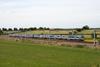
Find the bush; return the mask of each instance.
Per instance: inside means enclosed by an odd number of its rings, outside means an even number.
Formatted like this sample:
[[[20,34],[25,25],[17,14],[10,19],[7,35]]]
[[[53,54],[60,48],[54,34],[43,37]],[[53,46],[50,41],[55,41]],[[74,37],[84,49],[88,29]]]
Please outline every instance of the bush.
[[[84,25],[82,29],[85,30],[89,30],[90,29],[88,25],[85,25],[85,27]]]
[[[61,45],[61,46],[72,47],[72,45],[62,44]]]
[[[86,46],[84,45],[77,45],[74,47],[80,48],[84,48]]]
[[[72,47],[72,45],[65,45],[68,47]]]
[[[4,34],[3,31],[0,30],[0,35],[3,35]]]
[[[81,32],[83,30],[79,28],[75,30],[78,32]]]

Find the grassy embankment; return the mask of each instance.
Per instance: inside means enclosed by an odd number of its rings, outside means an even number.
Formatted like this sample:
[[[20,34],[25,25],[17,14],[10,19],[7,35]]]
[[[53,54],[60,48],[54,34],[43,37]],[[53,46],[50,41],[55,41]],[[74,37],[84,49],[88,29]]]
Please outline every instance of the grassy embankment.
[[[13,41],[7,40],[9,41],[0,40],[0,67],[99,67],[100,62],[99,58],[100,60],[100,50],[94,49],[80,48],[82,49],[78,48],[69,47],[61,46],[45,46],[33,44],[32,43],[27,41],[28,42],[24,42],[18,41],[19,42]]]

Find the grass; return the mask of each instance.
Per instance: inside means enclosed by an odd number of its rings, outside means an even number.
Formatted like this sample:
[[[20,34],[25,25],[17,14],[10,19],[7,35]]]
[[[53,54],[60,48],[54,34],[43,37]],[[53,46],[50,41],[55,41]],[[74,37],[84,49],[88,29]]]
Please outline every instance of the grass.
[[[73,31],[71,30],[32,30],[34,31],[23,32],[19,34],[70,34],[68,33]],[[93,32],[93,30],[83,30],[83,31],[76,33],[78,34],[82,34],[87,35],[87,34],[91,35]],[[100,31],[99,30],[95,32],[98,34],[100,34]]]
[[[71,31],[67,30],[32,30],[34,31],[30,31],[19,33],[22,34],[67,34]]]
[[[99,58],[100,60],[100,50],[95,49],[79,48],[68,47],[60,46],[49,46],[37,45],[27,42],[21,42],[11,41],[7,40],[9,41],[0,40],[0,67],[99,67],[100,62]]]

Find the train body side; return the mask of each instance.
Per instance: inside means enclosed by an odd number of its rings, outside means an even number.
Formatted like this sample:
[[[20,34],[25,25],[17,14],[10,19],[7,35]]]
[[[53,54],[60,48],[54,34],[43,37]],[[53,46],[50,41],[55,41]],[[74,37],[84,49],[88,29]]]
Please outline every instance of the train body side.
[[[83,41],[84,40],[84,36],[82,35],[62,35],[58,34],[60,35],[48,34],[12,34],[8,36],[13,37],[26,38],[39,38],[52,39],[56,39],[69,40],[76,40]]]

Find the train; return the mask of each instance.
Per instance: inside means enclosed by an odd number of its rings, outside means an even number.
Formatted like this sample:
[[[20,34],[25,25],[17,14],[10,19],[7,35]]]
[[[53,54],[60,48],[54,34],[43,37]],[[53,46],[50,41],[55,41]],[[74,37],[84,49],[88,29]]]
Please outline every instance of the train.
[[[84,36],[82,35],[68,35],[54,34],[12,34],[8,35],[11,37],[24,38],[36,38],[49,39],[54,39],[67,40],[71,40],[80,41],[84,41]]]

